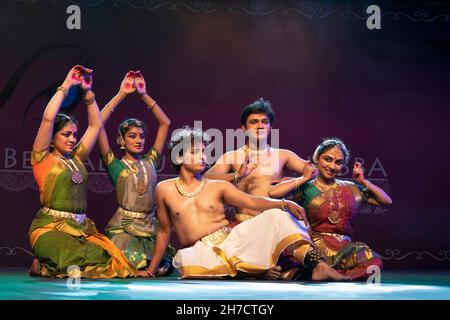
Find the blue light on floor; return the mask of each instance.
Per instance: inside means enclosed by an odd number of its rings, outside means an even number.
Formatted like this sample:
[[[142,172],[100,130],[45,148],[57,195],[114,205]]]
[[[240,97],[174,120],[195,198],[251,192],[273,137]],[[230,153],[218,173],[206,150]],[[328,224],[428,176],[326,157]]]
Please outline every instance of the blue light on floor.
[[[25,300],[41,299],[46,300],[137,300],[225,300],[340,300],[344,299],[355,300],[405,300],[450,300],[450,272],[399,272],[389,271],[383,272],[382,284],[350,283],[285,282],[281,281],[248,281],[226,280],[181,280],[174,278],[142,279],[107,279],[95,280],[81,279],[79,288],[69,288],[66,279],[54,279],[29,277],[23,269],[10,270],[4,269],[0,271],[0,300],[10,299]]]

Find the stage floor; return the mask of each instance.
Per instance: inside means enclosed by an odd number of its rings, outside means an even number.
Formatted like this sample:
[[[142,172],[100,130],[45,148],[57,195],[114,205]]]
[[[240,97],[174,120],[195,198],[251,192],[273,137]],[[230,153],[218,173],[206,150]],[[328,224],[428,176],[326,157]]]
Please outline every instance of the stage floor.
[[[180,280],[175,277],[152,279],[141,279],[81,280],[79,289],[68,288],[67,279],[53,279],[30,277],[25,269],[0,269],[0,300],[78,300],[82,299],[93,300],[233,300],[331,300],[339,299],[360,300],[371,300],[375,299],[392,300],[416,299],[421,300],[450,300],[450,271],[441,271],[417,272],[383,271],[380,284],[352,283],[330,283],[267,281],[209,280]]]

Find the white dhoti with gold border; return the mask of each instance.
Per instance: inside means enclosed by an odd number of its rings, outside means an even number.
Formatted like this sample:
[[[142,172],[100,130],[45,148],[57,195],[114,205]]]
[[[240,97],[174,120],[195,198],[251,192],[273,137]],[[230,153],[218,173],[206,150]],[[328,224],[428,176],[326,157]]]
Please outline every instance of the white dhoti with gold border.
[[[240,271],[247,273],[258,273],[269,269],[276,265],[281,253],[291,245],[296,247],[304,245],[303,256],[312,243],[307,230],[303,221],[299,221],[288,212],[277,209],[272,209],[263,212],[252,219],[243,222],[234,227],[229,233],[222,229],[217,232],[198,241],[192,246],[178,251],[173,260],[173,265],[180,273],[183,278],[195,277],[200,278],[234,276]],[[222,234],[222,241],[216,240]]]

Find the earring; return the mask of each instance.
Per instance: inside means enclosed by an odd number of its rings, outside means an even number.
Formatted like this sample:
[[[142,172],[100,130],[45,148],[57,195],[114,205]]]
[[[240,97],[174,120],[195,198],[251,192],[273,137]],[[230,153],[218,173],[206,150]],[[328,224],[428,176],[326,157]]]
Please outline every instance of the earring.
[[[120,149],[123,150],[125,150],[125,147],[123,143],[121,143]]]

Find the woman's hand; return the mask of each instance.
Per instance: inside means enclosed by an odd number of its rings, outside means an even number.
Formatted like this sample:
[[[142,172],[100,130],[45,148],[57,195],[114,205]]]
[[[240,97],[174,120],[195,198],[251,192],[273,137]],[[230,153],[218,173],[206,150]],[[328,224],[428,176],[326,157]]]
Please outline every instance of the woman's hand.
[[[282,200],[284,201],[284,205],[286,209],[287,210],[299,220],[303,220],[306,226],[309,227],[309,223],[307,217],[305,209],[299,205],[292,201],[288,200]]]
[[[353,168],[352,177],[355,181],[356,182],[360,184],[364,184],[364,180],[365,180],[363,171],[362,166],[363,165],[359,162],[355,162]]]
[[[79,65],[75,65],[77,66],[72,67],[68,74],[67,75],[63,83],[63,86],[67,89],[68,89],[72,86],[77,86],[81,84],[82,80],[82,69],[83,67]]]
[[[136,71],[136,75],[134,79],[135,86],[138,93],[141,95],[146,93],[146,83],[144,78],[140,72],[141,71]]]
[[[304,167],[303,172],[303,178],[304,178],[309,181],[310,180],[314,179],[317,175],[318,174],[318,170],[314,164],[313,165],[311,161],[307,161]]]
[[[79,69],[81,74],[81,82],[80,87],[85,91],[91,90],[92,89],[93,79],[92,72],[94,71],[91,69],[87,68],[80,66],[79,65]]]
[[[127,95],[134,92],[136,89],[134,83],[134,71],[129,71],[125,76],[122,82],[120,87],[119,92],[125,95]]]

